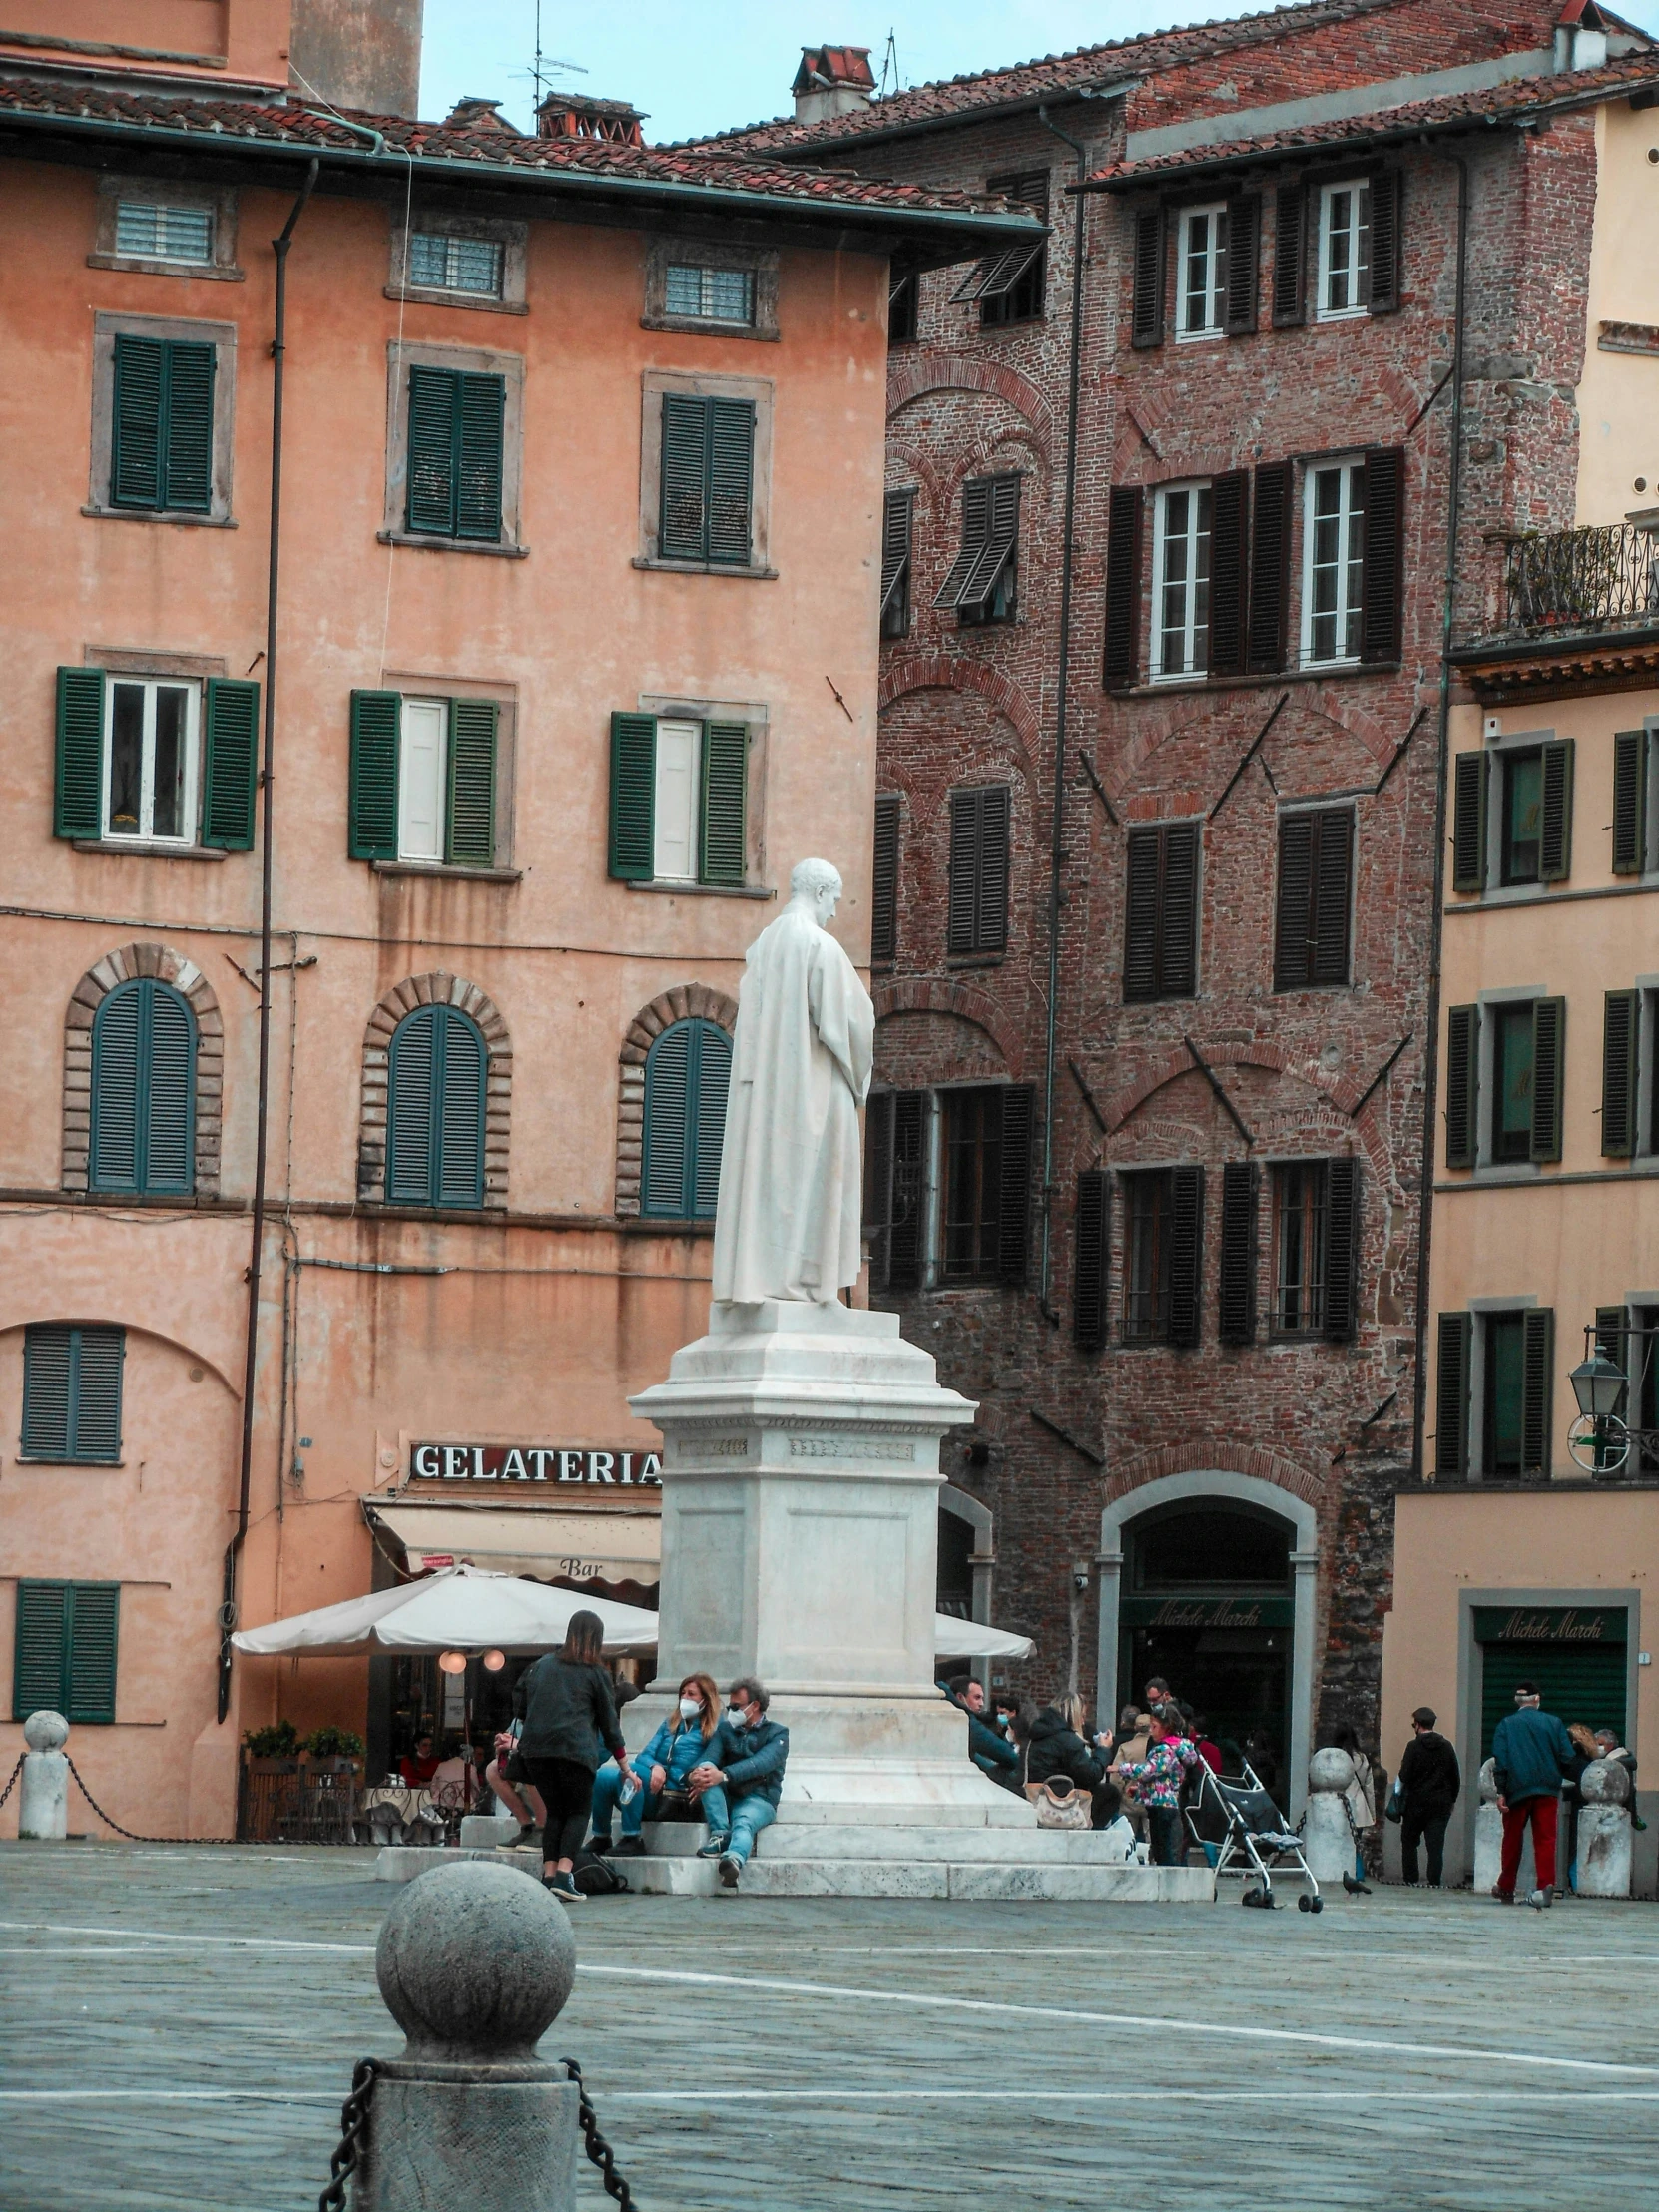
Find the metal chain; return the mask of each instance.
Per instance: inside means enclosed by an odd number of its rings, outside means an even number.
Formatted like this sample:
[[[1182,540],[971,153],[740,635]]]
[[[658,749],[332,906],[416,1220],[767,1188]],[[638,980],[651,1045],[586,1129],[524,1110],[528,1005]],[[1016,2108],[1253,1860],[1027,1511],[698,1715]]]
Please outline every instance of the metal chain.
[[[350,2091],[341,2108],[341,2138],[330,2159],[330,2179],[318,2198],[318,2212],[343,2212],[348,2181],[359,2165],[366,2133],[368,2113],[379,2061],[365,2056],[354,2067]]]
[[[4,1805],[15,1787],[23,1769],[27,1754],[21,1754],[3,1790],[0,1790],[0,1806]]]
[[[575,2060],[567,2057],[563,2061],[570,2078],[578,2088],[580,2123],[589,2160],[601,2169],[603,2188],[625,2212],[632,2212],[634,2200],[629,2184],[617,2169],[612,2149],[598,2128],[595,2109],[586,2091],[580,2067]],[[332,2212],[332,2208],[319,2206],[319,2212]]]
[[[128,1840],[157,1844],[207,1843],[229,1841],[224,1839],[190,1839],[179,1837],[157,1837],[140,1835],[126,1829],[110,1817],[93,1797],[71,1758],[65,1753],[66,1761],[69,1770],[81,1792],[97,1816],[113,1831]]]

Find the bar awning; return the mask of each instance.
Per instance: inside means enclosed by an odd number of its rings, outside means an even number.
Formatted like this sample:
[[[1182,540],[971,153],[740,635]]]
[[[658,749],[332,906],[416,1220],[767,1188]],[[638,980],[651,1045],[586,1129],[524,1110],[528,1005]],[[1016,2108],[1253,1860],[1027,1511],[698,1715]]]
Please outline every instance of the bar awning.
[[[495,1510],[417,1503],[364,1503],[368,1519],[405,1546],[410,1572],[418,1574],[433,1566],[467,1563],[509,1574],[651,1584],[660,1579],[661,1517],[656,1512]]]

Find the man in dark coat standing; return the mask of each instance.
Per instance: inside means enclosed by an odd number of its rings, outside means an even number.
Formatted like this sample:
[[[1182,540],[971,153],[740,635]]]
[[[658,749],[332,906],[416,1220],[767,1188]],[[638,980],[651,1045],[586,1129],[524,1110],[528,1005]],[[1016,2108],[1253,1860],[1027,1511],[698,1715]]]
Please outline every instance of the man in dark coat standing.
[[[1399,1804],[1402,1880],[1414,1886],[1418,1880],[1417,1857],[1419,1843],[1426,1844],[1426,1881],[1431,1888],[1441,1885],[1444,1840],[1449,1817],[1460,1793],[1460,1770],[1454,1747],[1435,1731],[1436,1714],[1427,1707],[1418,1707],[1411,1716],[1413,1737],[1403,1754],[1397,1777]]]

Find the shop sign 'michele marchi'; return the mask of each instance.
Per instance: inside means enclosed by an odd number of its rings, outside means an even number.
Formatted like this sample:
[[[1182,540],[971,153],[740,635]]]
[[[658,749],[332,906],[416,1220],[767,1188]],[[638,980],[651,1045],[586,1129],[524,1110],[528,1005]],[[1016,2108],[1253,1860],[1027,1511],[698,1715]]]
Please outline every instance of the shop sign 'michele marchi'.
[[[661,1454],[655,1451],[581,1446],[571,1447],[459,1443],[415,1442],[410,1446],[409,1479],[475,1482],[518,1482],[535,1484],[661,1486]]]

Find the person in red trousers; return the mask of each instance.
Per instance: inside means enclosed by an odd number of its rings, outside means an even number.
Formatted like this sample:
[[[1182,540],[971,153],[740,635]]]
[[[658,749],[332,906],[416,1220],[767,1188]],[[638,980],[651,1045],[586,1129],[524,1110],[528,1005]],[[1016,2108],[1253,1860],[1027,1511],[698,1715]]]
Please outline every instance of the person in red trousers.
[[[1526,1902],[1541,1910],[1553,1904],[1558,1800],[1562,1779],[1574,1760],[1576,1750],[1562,1721],[1541,1711],[1538,1685],[1526,1680],[1515,1687],[1515,1712],[1500,1722],[1494,1734],[1492,1755],[1503,1829],[1500,1875],[1493,1896],[1501,1903],[1512,1906],[1525,1829],[1531,1827],[1538,1885]]]

